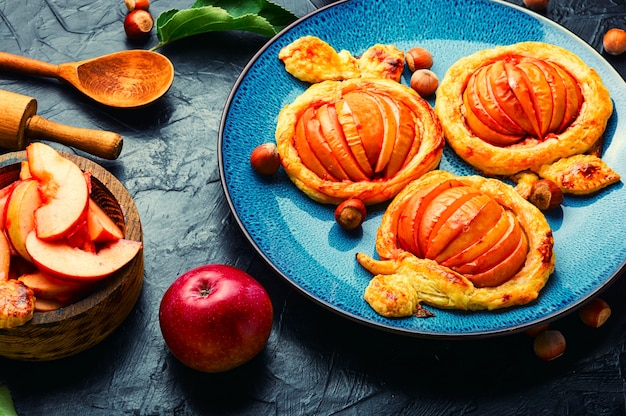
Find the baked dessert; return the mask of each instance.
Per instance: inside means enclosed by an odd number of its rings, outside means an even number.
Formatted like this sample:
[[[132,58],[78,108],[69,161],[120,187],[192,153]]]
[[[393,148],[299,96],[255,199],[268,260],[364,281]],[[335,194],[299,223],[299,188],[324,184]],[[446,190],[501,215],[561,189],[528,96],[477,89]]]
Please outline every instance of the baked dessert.
[[[377,78],[392,79],[399,83],[404,67],[404,52],[393,45],[376,44],[367,49],[360,57],[356,57],[346,50],[338,52],[326,42],[315,36],[302,36],[280,50],[278,57],[284,63],[286,71],[301,81],[312,83],[316,83],[328,80],[343,80],[355,78]]]
[[[456,176],[443,170],[434,170],[411,182],[391,202],[384,214],[376,237],[376,248],[380,261],[359,252],[356,259],[366,269],[375,275],[365,291],[364,298],[376,312],[387,317],[424,316],[422,303],[445,309],[478,310],[490,310],[525,304],[537,298],[554,269],[555,262],[553,233],[542,212],[525,199],[511,186],[497,179],[478,176]]]
[[[366,204],[378,203],[390,199],[412,180],[435,168],[439,162],[443,151],[444,141],[441,126],[430,104],[408,87],[388,79],[356,78],[343,81],[324,81],[312,85],[292,102],[284,107],[278,116],[275,137],[283,168],[294,184],[311,198],[319,202],[336,204],[350,198],[359,198]]]
[[[33,291],[22,282],[16,279],[0,279],[0,328],[12,328],[20,326],[32,319],[35,309],[35,299]]]
[[[484,174],[509,176],[525,171],[531,171],[543,178],[548,166],[560,160],[561,165],[551,169],[552,175],[559,174],[555,171],[571,164],[566,160],[573,156],[590,153],[602,143],[602,136],[613,111],[611,98],[599,75],[576,55],[561,47],[539,42],[524,42],[480,51],[460,59],[448,69],[438,88],[435,109],[442,124],[447,142],[460,157]],[[594,192],[619,180],[619,176],[600,161],[597,155],[575,161],[580,168],[580,163],[589,163],[589,169],[583,168],[576,180],[570,181],[573,186],[563,188],[564,192],[583,194]]]

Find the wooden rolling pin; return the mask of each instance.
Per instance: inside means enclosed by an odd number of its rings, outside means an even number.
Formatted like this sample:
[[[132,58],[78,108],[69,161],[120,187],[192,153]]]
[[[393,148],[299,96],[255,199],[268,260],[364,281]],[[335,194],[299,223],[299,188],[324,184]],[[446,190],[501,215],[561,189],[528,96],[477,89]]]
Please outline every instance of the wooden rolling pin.
[[[23,150],[32,139],[47,140],[74,147],[99,157],[107,159],[116,159],[122,150],[123,140],[119,134],[107,131],[86,129],[63,125],[45,119],[36,115],[37,109],[37,101],[33,98],[0,89],[0,147],[12,150]]]

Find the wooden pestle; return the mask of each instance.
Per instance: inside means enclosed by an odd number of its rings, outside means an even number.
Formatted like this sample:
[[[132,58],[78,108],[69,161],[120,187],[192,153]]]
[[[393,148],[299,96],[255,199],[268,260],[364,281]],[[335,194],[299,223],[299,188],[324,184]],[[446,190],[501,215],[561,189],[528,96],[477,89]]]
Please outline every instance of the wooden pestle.
[[[116,159],[122,150],[123,140],[119,134],[106,131],[72,127],[53,122],[36,115],[37,109],[36,99],[8,91],[0,90],[0,147],[12,150],[24,150],[31,139],[47,140],[74,147],[99,157],[107,159]]]

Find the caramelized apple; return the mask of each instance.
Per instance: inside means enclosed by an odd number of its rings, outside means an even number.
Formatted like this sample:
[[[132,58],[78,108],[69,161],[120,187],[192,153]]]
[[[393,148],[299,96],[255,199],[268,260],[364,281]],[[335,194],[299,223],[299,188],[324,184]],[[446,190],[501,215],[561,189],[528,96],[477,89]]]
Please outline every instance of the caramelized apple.
[[[376,238],[376,250],[380,260],[363,253],[357,253],[357,261],[374,276],[365,291],[364,298],[376,312],[386,317],[425,316],[421,303],[446,309],[477,310],[490,310],[525,304],[537,298],[554,269],[555,259],[553,250],[554,240],[550,227],[540,210],[519,195],[515,188],[501,181],[480,176],[456,176],[446,171],[434,170],[411,182],[394,198],[385,211]]]
[[[560,159],[590,152],[600,142],[613,111],[613,104],[608,90],[599,74],[578,56],[564,48],[542,42],[521,42],[478,51],[459,59],[448,68],[438,87],[435,108],[442,125],[447,142],[457,155],[483,174],[493,176],[510,176],[526,171],[538,173],[542,166],[553,164]]]
[[[529,136],[542,140],[550,133],[558,134],[569,126],[578,114],[582,103],[582,96],[578,84],[567,71],[550,61],[524,56],[510,55],[484,66],[473,74],[464,92],[467,119],[469,127],[482,139],[494,145],[505,146],[518,142]]]
[[[278,120],[276,139],[283,166],[289,177],[312,198],[321,202],[336,203],[352,198],[357,198],[368,204],[385,201],[392,197],[411,180],[434,168],[439,162],[444,144],[441,126],[429,104],[409,88],[393,81],[378,79],[358,79],[343,81],[326,81],[312,86],[293,102],[282,110]]]
[[[477,287],[496,286],[511,278],[521,267],[526,257],[528,246],[526,236],[515,217],[506,213],[503,207],[489,196],[471,186],[465,185],[453,178],[416,194],[411,198],[406,199],[399,215],[398,228],[398,243],[399,247],[420,257],[437,260],[441,264],[466,276]]]

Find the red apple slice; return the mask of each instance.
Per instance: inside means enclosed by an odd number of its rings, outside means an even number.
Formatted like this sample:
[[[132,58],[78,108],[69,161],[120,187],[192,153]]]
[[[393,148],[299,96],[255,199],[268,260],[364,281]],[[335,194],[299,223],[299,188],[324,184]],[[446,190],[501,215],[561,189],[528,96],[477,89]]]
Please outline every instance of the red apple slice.
[[[350,92],[344,95],[343,99],[349,108],[351,112],[369,162],[372,167],[375,167],[382,150],[384,134],[384,122],[378,106],[366,93],[356,92]]]
[[[518,66],[526,75],[532,88],[530,89],[538,125],[541,133],[538,138],[541,139],[549,132],[553,110],[553,100],[551,87],[543,71],[532,61],[522,61]]]
[[[485,110],[479,107],[474,107],[469,100],[473,94],[467,90],[463,95],[464,104],[466,109],[465,113],[466,121],[471,130],[481,139],[491,144],[499,146],[506,146],[514,144],[521,140],[521,136],[503,134],[496,131],[487,126],[482,120],[487,118],[488,116]],[[479,114],[483,115],[483,119],[480,118]]]
[[[505,133],[522,136],[526,134],[525,130],[507,114],[504,108],[502,108],[498,99],[496,89],[496,84],[503,81],[498,80],[499,75],[496,71],[504,71],[503,63],[499,60],[499,64],[495,63],[486,68],[481,83],[485,88],[479,97],[485,108],[497,123],[503,127]],[[513,95],[508,88],[508,92]]]
[[[513,63],[507,61],[504,65],[510,87],[522,108],[525,115],[525,117],[532,126],[531,134],[538,138],[541,138],[541,129],[539,125],[539,118],[536,113],[533,87],[526,73],[519,67]],[[524,117],[520,113],[518,119]]]
[[[549,84],[553,102],[551,120],[548,129],[548,133],[557,133],[560,126],[561,126],[565,112],[566,102],[566,90],[564,81],[554,66],[546,61],[540,60],[536,60],[532,62],[543,71],[545,77]]]
[[[489,75],[490,69],[492,69],[492,65],[482,67],[476,72],[471,77],[466,90],[469,104],[478,118],[489,128],[500,134],[507,135],[519,135],[524,133],[515,128],[515,124],[511,122],[507,122],[507,119],[499,109],[497,101],[491,100],[492,94],[491,83]]]
[[[500,240],[509,227],[509,223],[513,221],[511,213],[506,211],[497,202],[493,201],[484,206],[468,226],[467,230],[464,229],[442,252],[435,260],[446,267],[455,267],[460,266],[476,258]]]
[[[391,98],[386,96],[381,96],[381,100],[388,102],[390,107],[395,108],[395,112],[397,130],[395,134],[395,140],[392,152],[389,158],[385,171],[385,177],[394,177],[408,162],[413,150],[417,151],[419,148],[419,139],[416,133],[417,128],[414,114],[410,108],[401,102],[395,101]]]
[[[457,238],[463,231],[468,232],[481,232],[482,230],[474,230],[472,226],[474,218],[482,211],[484,207],[492,201],[497,208],[499,206],[488,196],[484,194],[468,194],[469,196],[464,196],[452,205],[448,211],[454,211],[444,219],[443,216],[438,225],[433,231],[426,254],[426,258],[437,259],[449,244],[449,243]]]
[[[75,282],[59,279],[40,271],[22,275],[17,279],[21,281],[32,290],[37,299],[42,299],[58,301],[63,303],[77,300],[81,297],[92,287],[92,283]]]
[[[351,150],[351,151],[363,172],[370,178],[372,178],[374,174],[373,169],[369,161],[359,133],[351,110],[348,104],[343,99],[335,102],[335,108],[338,121],[342,127],[344,136]]]
[[[15,181],[1,189],[0,190],[0,229],[3,230],[5,229],[5,224],[6,206],[9,198],[13,190],[19,181]]]
[[[32,176],[39,181],[39,187],[44,204],[35,213],[35,224],[38,237],[45,240],[53,240],[63,238],[83,219],[87,212],[89,196],[88,185],[80,168],[73,162],[63,157],[51,147],[42,143],[35,142],[30,144],[26,150],[29,165]]]
[[[323,179],[333,179],[332,175],[326,170],[311,148],[307,140],[305,126],[307,126],[309,121],[315,114],[314,108],[310,107],[305,110],[296,123],[294,142],[294,146],[303,164],[312,171],[319,177]]]
[[[424,197],[418,194],[414,196],[407,202],[403,205],[402,212],[397,223],[397,242],[401,248],[416,255],[416,256],[421,257],[419,246],[416,239],[417,232],[416,232],[419,226],[419,218],[416,217],[419,208],[423,201]]]
[[[476,196],[480,195],[478,191],[468,186],[460,186],[449,189],[443,192],[434,199],[424,213],[420,226],[419,241],[425,257],[426,258],[434,259],[444,247],[442,244],[447,237],[441,234],[437,240],[438,233],[446,224],[449,218],[455,214],[461,206]]]
[[[503,60],[498,60],[492,64],[489,74],[489,78],[491,89],[493,96],[496,100],[499,107],[508,118],[527,134],[532,134],[534,130],[532,125],[526,117],[523,109],[509,83],[508,75],[505,69],[505,64]]]
[[[376,94],[363,93],[376,105],[382,118],[383,128],[383,135],[381,148],[375,166],[375,172],[378,173],[386,169],[393,154],[395,144],[398,139],[400,124],[400,120],[399,109],[396,103],[392,100]]]
[[[321,125],[318,119],[313,117],[309,119],[305,127],[306,138],[309,145],[316,156],[327,171],[335,178],[339,181],[350,179],[333,153],[328,143],[324,137],[321,129]]]
[[[570,126],[578,116],[583,100],[582,92],[575,78],[568,72],[564,69],[554,64],[554,67],[560,75],[565,85],[566,92],[565,103],[565,112],[562,123],[559,127],[558,132],[562,132]]]
[[[39,183],[35,179],[18,180],[16,185],[8,200],[5,215],[5,224],[7,235],[13,247],[21,257],[31,262],[31,259],[25,247],[25,242],[28,235],[35,227],[35,219],[34,214],[37,209],[42,206],[42,200],[38,189]]]
[[[501,239],[480,255],[469,262],[454,269],[458,272],[464,274],[479,274],[492,268],[502,262],[505,258],[509,257],[518,246],[521,238],[525,238],[524,232],[514,216],[513,221]]]
[[[326,140],[331,149],[333,154],[344,170],[348,175],[352,181],[366,181],[370,180],[360,167],[349,146],[344,135],[342,126],[339,122],[334,105],[324,104],[316,111],[316,117],[320,124],[322,134]]]
[[[118,240],[124,237],[124,233],[106,213],[94,200],[90,198],[89,203],[89,207],[87,219],[87,224],[89,235],[92,241],[97,242],[105,242]]]
[[[38,238],[33,230],[26,239],[26,247],[34,263],[41,270],[64,280],[83,282],[100,280],[116,272],[134,258],[142,247],[142,243],[131,240],[121,239],[107,245],[95,253],[74,248],[62,242],[46,241]]]
[[[513,252],[499,263],[490,269],[477,274],[466,274],[465,276],[477,287],[492,287],[500,285],[515,275],[523,265],[526,259],[528,251],[528,243],[525,235],[522,233]]]
[[[4,232],[0,230],[0,281],[8,280],[9,276],[11,260],[11,250],[9,241]]]
[[[440,183],[436,183],[425,188],[422,188],[412,196],[410,200],[403,208],[402,214],[398,221],[398,242],[401,248],[414,254],[419,257],[423,257],[424,255],[418,240],[420,223],[425,211],[432,201],[437,196],[443,191],[450,188],[464,185],[456,179],[452,179]]]
[[[477,191],[466,185],[452,187],[444,190],[437,194],[428,204],[420,217],[417,238],[420,250],[426,258],[429,251],[430,243],[436,232],[432,232],[437,229],[450,213],[451,206],[455,206],[456,210],[456,204],[460,198],[467,198],[471,194],[476,194]]]

